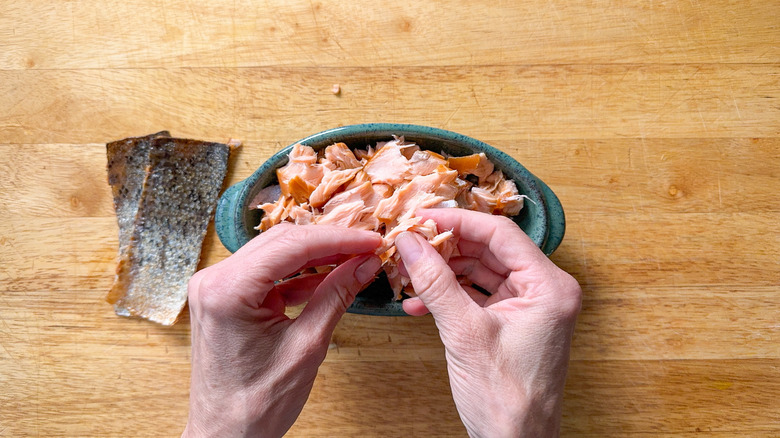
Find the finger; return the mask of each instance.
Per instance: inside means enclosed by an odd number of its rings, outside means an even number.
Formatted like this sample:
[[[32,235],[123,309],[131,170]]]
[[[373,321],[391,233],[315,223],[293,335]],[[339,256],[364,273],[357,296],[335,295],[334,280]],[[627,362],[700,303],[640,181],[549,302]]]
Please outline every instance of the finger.
[[[321,264],[330,261],[339,260],[340,256],[373,252],[381,243],[381,236],[374,232],[327,225],[306,225],[300,226],[280,224],[263,233],[258,237],[263,239],[253,246],[254,240],[242,248],[239,252],[245,249],[244,254],[248,260],[254,260],[252,268],[261,268],[271,280],[277,280],[297,271],[311,263]]]
[[[407,271],[418,296],[436,319],[447,323],[455,320],[474,303],[463,290],[457,282],[455,275],[435,249],[420,235],[410,232],[403,232],[395,239],[396,247],[402,258]]]
[[[267,294],[262,304],[263,309],[268,309],[274,314],[284,314],[285,308],[285,302],[283,297],[275,290],[270,290]]]
[[[412,316],[422,316],[430,313],[426,306],[419,297],[412,297],[405,299],[402,303],[402,307],[405,313]]]
[[[381,266],[381,260],[376,256],[372,254],[353,258],[331,271],[319,285],[296,321],[296,326],[305,333],[310,332],[330,335],[338,322],[351,304],[359,291],[368,283],[374,279]]]
[[[378,233],[333,226],[319,225],[309,225],[301,226],[280,224],[262,233],[232,255],[218,264],[221,280],[229,289],[240,295],[247,304],[254,307],[259,307],[268,291],[272,289],[275,281],[286,277],[296,272],[313,260],[320,260],[333,255],[372,253],[381,243],[381,238]]]
[[[431,313],[419,297],[412,297],[406,299],[402,302],[402,306],[405,313],[412,316],[422,316]],[[482,307],[485,307],[487,301],[490,297],[469,286],[461,285],[464,290],[476,303]]]
[[[398,269],[400,274],[405,277],[408,278],[410,278],[408,271],[407,271],[404,263],[403,260],[399,260],[397,264]]]
[[[506,265],[504,261],[498,259],[491,251],[487,242],[474,242],[463,239],[459,239],[458,244],[458,249],[461,255],[466,256],[480,260],[485,266],[501,275],[507,276],[511,271]]]
[[[353,254],[336,254],[313,260],[311,260],[299,269],[303,269],[311,267],[317,267],[331,265],[338,265],[355,256]]]
[[[526,269],[531,265],[538,263],[547,264],[551,263],[527,235],[513,222],[507,217],[454,208],[446,209],[422,209],[414,213],[424,220],[431,219],[437,223],[439,230],[448,230],[452,229],[455,234],[468,241],[485,243],[488,247],[490,252],[508,268],[512,270]]]
[[[472,281],[491,293],[497,292],[502,283],[507,279],[506,275],[501,275],[486,266],[478,259],[471,257],[466,257],[460,256],[450,259],[449,265],[456,275],[465,277]]]
[[[486,303],[491,296],[485,294],[470,286],[462,285],[462,287],[466,292],[476,303],[482,307],[485,307]]]
[[[274,288],[282,298],[286,306],[293,306],[307,302],[311,297],[316,289],[323,280],[327,277],[328,273],[316,273],[318,274],[300,275],[276,284]]]

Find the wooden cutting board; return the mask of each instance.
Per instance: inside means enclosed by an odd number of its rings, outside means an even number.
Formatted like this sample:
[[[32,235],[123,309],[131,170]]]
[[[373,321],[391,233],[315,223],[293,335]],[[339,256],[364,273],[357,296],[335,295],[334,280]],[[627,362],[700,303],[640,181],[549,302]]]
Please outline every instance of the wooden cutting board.
[[[171,328],[115,316],[103,298],[111,283],[117,248],[117,229],[105,172],[105,141],[169,129],[174,135],[219,141],[241,138],[245,145],[231,161],[230,183],[241,181],[275,151],[309,134],[341,125],[374,121],[415,123],[449,129],[481,139],[509,153],[552,187],[563,203],[568,220],[566,237],[552,259],[580,281],[585,295],[571,354],[562,425],[563,436],[780,436],[780,154],[780,32],[776,2],[488,2],[352,2],[209,0],[51,2],[0,0],[0,275],[0,436],[177,436],[186,422],[190,356],[188,318]],[[449,393],[442,346],[431,318],[384,318],[349,315],[340,322],[310,398],[289,436],[466,436]],[[202,267],[228,256],[211,229],[205,244]]]

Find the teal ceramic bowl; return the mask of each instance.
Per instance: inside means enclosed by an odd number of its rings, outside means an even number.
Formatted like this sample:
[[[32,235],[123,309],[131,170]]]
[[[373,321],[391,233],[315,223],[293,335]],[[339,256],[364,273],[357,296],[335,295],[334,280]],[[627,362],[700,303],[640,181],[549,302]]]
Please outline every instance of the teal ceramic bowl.
[[[507,154],[481,141],[453,132],[431,127],[405,124],[381,123],[371,123],[340,127],[315,134],[296,142],[320,150],[334,143],[343,142],[351,148],[361,148],[391,139],[393,135],[404,136],[406,140],[417,143],[421,148],[457,156],[482,152],[509,178],[514,180],[520,193],[529,197],[520,213],[512,218],[545,254],[550,255],[562,241],[565,230],[565,218],[561,204],[549,187]],[[262,212],[250,209],[249,204],[258,192],[268,186],[277,184],[275,169],[287,164],[287,158],[292,144],[276,153],[258,168],[249,178],[230,187],[224,192],[218,203],[215,219],[216,231],[223,245],[231,252],[235,252],[259,233],[254,227],[260,222]],[[392,293],[386,280],[380,276],[375,282],[360,293],[348,311],[352,313],[392,316],[405,315],[399,302],[391,301]]]

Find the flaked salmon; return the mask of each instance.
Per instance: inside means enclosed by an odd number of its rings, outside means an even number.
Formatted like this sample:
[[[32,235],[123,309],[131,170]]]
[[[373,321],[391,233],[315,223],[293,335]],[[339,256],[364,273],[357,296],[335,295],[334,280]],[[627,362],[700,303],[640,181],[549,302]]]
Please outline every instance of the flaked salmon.
[[[420,147],[396,136],[392,140],[352,151],[343,143],[335,143],[318,153],[308,146],[297,144],[290,151],[288,164],[277,170],[278,186],[263,189],[254,208],[262,209],[264,214],[257,228],[262,231],[284,221],[300,224],[330,224],[376,231],[383,235],[383,245],[377,250],[396,300],[402,298],[402,293],[414,296],[409,279],[403,276],[398,268],[400,256],[395,249],[395,238],[403,231],[417,232],[426,238],[446,260],[457,253],[457,243],[451,230],[440,233],[432,220],[423,221],[413,213],[420,208],[464,208],[493,214],[516,215],[522,209],[524,196],[519,193],[513,181],[507,179],[483,153],[460,157],[448,157]],[[272,201],[268,199],[269,193],[279,193]]]

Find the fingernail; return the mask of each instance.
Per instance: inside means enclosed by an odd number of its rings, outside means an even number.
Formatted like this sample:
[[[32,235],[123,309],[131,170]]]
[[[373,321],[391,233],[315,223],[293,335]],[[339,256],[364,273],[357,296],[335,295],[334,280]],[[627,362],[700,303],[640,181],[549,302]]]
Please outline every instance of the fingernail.
[[[365,284],[372,280],[377,273],[379,269],[381,264],[381,260],[375,256],[371,256],[358,267],[355,272],[355,277],[361,284]]]
[[[400,253],[405,265],[409,265],[414,263],[421,257],[423,249],[417,239],[409,232],[403,232],[396,238],[395,243],[397,249]]]

